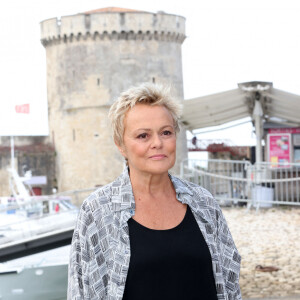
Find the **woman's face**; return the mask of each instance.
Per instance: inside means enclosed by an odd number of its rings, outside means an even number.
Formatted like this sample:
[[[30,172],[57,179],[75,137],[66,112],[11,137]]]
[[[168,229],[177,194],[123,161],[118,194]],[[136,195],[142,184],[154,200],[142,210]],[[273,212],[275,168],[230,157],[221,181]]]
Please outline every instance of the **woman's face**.
[[[151,106],[144,104],[137,104],[126,113],[124,120],[124,132],[123,145],[119,147],[121,154],[128,159],[128,163],[130,170],[134,170],[141,173],[160,174],[166,172],[174,165],[176,157],[176,132],[175,132],[173,119],[169,111],[163,106]]]

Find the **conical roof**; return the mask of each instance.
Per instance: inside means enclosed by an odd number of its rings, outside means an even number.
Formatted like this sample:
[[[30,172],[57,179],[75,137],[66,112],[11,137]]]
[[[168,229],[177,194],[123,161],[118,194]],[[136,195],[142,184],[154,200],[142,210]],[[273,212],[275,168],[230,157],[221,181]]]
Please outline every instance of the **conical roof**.
[[[105,7],[107,8],[103,8],[92,10],[83,13],[85,14],[102,13],[112,12],[116,13],[137,12],[144,12],[144,11],[132,9],[116,7]]]

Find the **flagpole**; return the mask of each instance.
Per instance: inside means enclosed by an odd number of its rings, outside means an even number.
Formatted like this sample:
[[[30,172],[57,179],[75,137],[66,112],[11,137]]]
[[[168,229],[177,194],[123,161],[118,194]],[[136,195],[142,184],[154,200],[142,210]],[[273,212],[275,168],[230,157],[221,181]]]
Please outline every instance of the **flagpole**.
[[[11,168],[14,169],[14,136],[10,136],[11,152]]]

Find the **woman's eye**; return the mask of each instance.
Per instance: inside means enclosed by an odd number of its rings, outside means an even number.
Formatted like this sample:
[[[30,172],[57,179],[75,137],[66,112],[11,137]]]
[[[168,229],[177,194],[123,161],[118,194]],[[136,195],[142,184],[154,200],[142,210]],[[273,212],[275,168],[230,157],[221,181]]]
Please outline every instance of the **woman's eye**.
[[[139,135],[136,137],[139,139],[145,139],[147,137],[147,133],[143,133]]]
[[[172,132],[168,130],[164,131],[163,130],[163,135],[169,136],[167,135],[172,135]]]

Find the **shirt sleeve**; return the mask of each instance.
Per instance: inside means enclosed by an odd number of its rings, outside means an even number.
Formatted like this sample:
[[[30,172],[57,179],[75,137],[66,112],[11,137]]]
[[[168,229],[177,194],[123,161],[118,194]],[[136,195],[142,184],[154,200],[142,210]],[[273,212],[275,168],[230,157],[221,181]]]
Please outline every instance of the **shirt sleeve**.
[[[217,213],[217,233],[220,252],[222,271],[224,276],[226,289],[228,294],[228,300],[238,300],[242,299],[240,290],[239,281],[240,267],[241,261],[241,257],[236,247],[231,234],[224,216],[219,206],[218,205],[216,215]]]
[[[68,275],[68,300],[72,300],[91,299],[89,289],[90,280],[89,277],[89,265],[90,261],[89,248],[89,231],[88,229],[93,219],[91,212],[88,207],[87,203],[83,203],[79,213],[76,225],[74,231],[71,246],[69,266]]]

